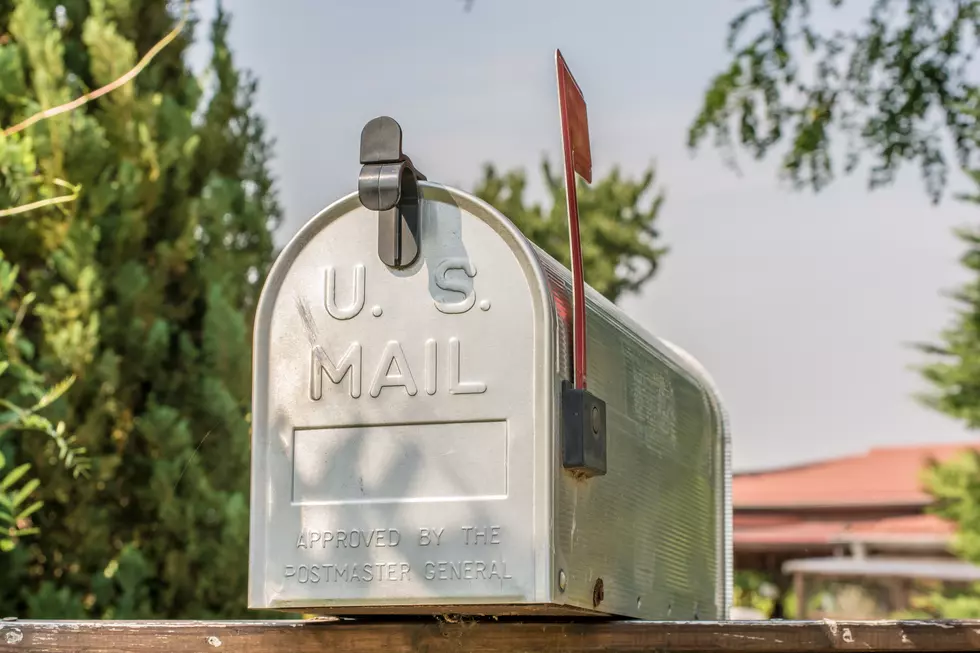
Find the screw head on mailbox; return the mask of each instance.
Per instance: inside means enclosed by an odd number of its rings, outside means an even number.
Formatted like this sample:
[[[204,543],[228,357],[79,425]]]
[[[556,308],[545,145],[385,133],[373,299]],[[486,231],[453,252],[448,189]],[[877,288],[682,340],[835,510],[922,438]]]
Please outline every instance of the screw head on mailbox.
[[[325,614],[545,614],[663,619],[699,605],[702,618],[727,619],[731,597],[730,458],[727,418],[710,378],[690,355],[647,332],[591,288],[585,288],[590,391],[572,394],[572,274],[532,243],[502,214],[469,193],[426,181],[401,150],[401,128],[388,117],[364,127],[358,190],[321,211],[284,248],[266,280],[257,311],[254,336],[249,603],[251,608]],[[593,595],[601,577],[602,601]]]

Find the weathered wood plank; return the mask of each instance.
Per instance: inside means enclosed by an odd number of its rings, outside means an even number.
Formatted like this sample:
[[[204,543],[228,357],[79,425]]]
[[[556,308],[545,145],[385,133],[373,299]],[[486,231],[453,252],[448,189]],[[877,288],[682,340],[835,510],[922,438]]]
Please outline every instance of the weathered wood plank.
[[[589,651],[657,652],[736,651],[743,653],[797,653],[823,651],[980,651],[980,621],[858,622],[670,622],[533,622],[351,621],[314,621],[214,622],[176,621],[139,622],[113,621],[60,622],[56,621],[0,621],[0,651],[65,652],[191,652],[224,653],[230,651],[312,653],[339,651],[354,653],[439,653],[460,652],[485,653],[531,651],[546,653]]]

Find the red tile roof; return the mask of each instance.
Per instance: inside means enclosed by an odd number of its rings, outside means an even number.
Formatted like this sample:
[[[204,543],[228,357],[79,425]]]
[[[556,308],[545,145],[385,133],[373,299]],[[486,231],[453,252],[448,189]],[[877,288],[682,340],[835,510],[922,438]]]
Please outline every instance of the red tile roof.
[[[743,548],[813,546],[828,546],[850,542],[931,542],[944,545],[955,530],[955,525],[931,514],[917,514],[897,517],[849,521],[841,520],[807,520],[800,518],[786,518],[782,523],[766,524],[743,518],[750,516],[736,515],[734,521],[734,546]]]
[[[734,544],[735,548],[748,546],[767,545],[791,546],[798,545],[829,545],[840,541],[840,536],[846,529],[846,523],[837,521],[798,521],[798,522],[766,527],[735,527],[734,532]]]
[[[930,536],[939,535],[948,536],[955,532],[955,524],[932,514],[919,514],[894,517],[875,520],[852,522],[849,526],[847,535],[852,539],[867,537],[873,537],[879,539],[895,536],[906,537],[919,535]]]
[[[930,460],[945,461],[962,452],[972,449],[980,452],[980,443],[960,443],[945,445],[885,448],[874,449],[864,454],[824,461],[806,465],[763,472],[737,474],[733,481],[734,509],[788,509],[810,507],[844,507],[912,505],[927,505],[931,499],[921,486],[921,472]]]

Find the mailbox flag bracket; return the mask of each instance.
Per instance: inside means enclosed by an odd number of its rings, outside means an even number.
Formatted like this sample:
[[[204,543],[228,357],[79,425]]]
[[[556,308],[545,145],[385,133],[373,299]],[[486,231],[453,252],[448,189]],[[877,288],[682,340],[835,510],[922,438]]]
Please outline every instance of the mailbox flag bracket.
[[[381,260],[390,267],[403,268],[410,266],[418,258],[419,252],[420,195],[418,181],[427,180],[424,175],[416,169],[411,160],[402,150],[402,128],[393,118],[382,116],[371,120],[362,129],[360,147],[360,160],[362,166],[358,179],[358,193],[361,204],[367,209],[378,212],[378,253]]]
[[[564,468],[584,476],[604,475],[606,471],[606,407],[604,402],[586,389],[586,305],[582,253],[577,196],[576,172],[590,184],[592,179],[592,163],[586,106],[583,95],[560,51],[556,49],[555,53],[559,100],[569,232],[573,306],[572,329],[573,359],[572,382],[562,384],[562,451]]]

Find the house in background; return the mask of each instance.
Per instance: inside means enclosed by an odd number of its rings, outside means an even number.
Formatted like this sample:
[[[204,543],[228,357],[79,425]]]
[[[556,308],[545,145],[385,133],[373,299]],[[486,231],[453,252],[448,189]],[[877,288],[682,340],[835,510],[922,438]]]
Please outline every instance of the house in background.
[[[758,570],[779,579],[782,592],[794,591],[798,608],[797,618],[837,618],[864,619],[883,618],[908,607],[910,590],[918,585],[943,583],[957,585],[980,581],[980,568],[956,559],[949,551],[954,525],[926,512],[933,499],[921,487],[922,470],[932,461],[943,462],[969,449],[980,451],[980,444],[947,445],[873,449],[866,454],[762,472],[737,474],[733,482],[734,561],[736,571]]]

